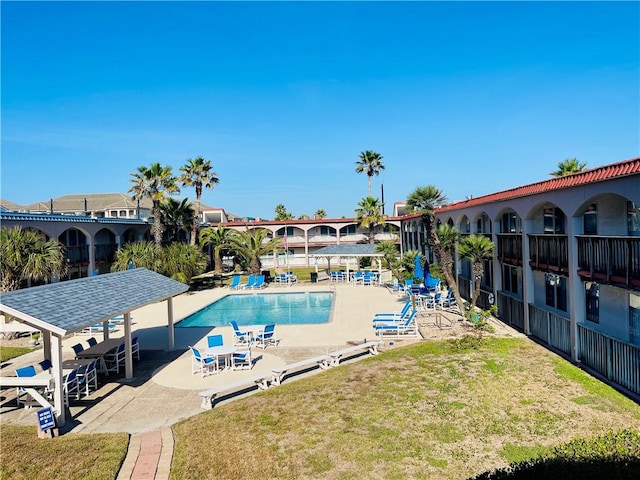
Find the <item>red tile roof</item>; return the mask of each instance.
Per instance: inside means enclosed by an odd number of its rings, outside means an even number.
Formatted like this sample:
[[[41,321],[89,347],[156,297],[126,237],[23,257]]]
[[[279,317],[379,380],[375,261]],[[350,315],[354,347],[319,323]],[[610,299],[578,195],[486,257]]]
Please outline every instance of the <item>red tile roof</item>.
[[[531,184],[454,203],[443,207],[437,210],[439,212],[444,212],[452,210],[495,202],[567,188],[598,182],[631,175],[640,174],[640,157],[587,170],[577,173],[551,179]]]

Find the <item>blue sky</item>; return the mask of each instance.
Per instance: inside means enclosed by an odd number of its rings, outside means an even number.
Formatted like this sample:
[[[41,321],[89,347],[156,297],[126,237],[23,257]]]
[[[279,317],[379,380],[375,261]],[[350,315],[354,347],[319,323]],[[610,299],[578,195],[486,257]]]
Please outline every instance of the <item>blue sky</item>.
[[[352,216],[357,202],[367,194],[367,176],[354,173],[359,152],[372,149],[383,155],[386,168],[373,182],[376,197],[383,183],[387,214],[417,186],[434,184],[455,201],[546,179],[559,161],[573,156],[593,167],[640,156],[640,4],[636,2],[409,2],[405,3],[367,2],[140,2],[4,2],[0,4],[2,19],[2,131],[1,198],[25,205],[65,194],[127,192],[132,171],[156,161],[177,168],[198,154],[212,161],[221,183],[203,195],[203,202],[240,215],[273,218],[275,205],[282,203],[296,216],[324,209],[330,217]],[[181,196],[194,197],[192,189],[183,189]]]

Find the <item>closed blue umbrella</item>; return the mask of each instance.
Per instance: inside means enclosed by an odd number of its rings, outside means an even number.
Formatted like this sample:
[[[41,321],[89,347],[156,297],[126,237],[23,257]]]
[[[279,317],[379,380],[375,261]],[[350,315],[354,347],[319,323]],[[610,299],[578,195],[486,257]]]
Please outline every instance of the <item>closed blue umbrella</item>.
[[[414,278],[422,279],[424,276],[424,272],[422,266],[421,259],[419,255],[417,255],[415,259]]]

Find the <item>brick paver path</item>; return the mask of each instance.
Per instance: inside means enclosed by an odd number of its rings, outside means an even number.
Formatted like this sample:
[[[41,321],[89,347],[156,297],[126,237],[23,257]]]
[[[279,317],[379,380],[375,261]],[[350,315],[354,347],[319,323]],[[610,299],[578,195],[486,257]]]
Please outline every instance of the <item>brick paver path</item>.
[[[169,478],[170,469],[173,452],[173,435],[170,427],[165,427],[161,429],[134,435],[131,438],[127,454],[116,480],[164,480]]]

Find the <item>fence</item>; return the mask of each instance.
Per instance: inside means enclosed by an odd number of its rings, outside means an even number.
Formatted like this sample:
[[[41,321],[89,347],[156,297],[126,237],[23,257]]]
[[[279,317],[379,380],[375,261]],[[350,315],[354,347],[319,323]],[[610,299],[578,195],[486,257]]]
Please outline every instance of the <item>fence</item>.
[[[545,342],[550,346],[559,350],[567,355],[571,355],[570,328],[570,320],[548,311],[539,308],[529,303],[529,326],[531,335]]]
[[[524,331],[524,304],[522,300],[506,295],[502,292],[497,292],[498,317],[500,318],[510,325]]]

